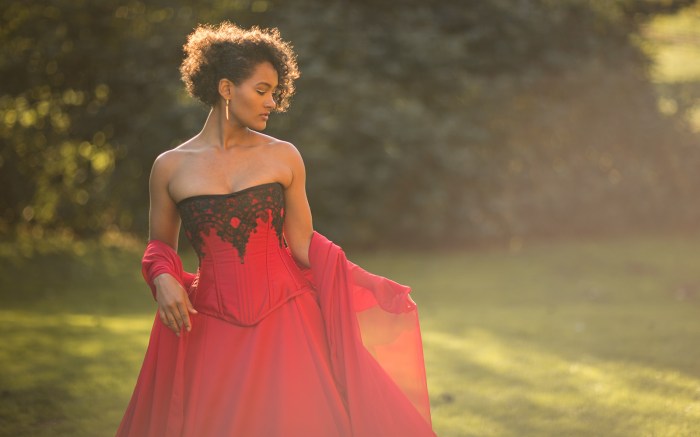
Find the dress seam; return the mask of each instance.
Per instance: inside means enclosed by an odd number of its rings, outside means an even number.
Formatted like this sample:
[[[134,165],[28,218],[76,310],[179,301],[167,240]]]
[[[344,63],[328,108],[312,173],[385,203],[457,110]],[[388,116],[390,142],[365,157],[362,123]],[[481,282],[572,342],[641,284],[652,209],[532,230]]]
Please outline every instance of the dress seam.
[[[314,289],[310,287],[306,287],[298,290],[295,293],[288,296],[284,299],[279,301],[276,305],[265,312],[253,323],[244,323],[227,318],[225,314],[215,312],[204,309],[198,309],[198,314],[214,318],[235,326],[242,327],[253,327],[257,325],[275,312],[280,308],[289,303],[294,299],[306,293],[311,293],[313,298]]]

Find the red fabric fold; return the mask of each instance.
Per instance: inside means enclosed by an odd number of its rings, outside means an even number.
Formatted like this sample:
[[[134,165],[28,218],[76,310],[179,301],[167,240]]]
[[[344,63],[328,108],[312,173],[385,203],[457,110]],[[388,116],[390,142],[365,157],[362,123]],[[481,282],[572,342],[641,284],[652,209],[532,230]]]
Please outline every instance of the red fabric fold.
[[[181,259],[175,250],[167,244],[159,240],[152,239],[148,241],[142,260],[142,274],[146,282],[150,287],[154,300],[156,300],[156,287],[154,283],[154,279],[161,274],[167,273],[173,276],[182,286],[187,292],[197,275],[184,271]]]
[[[331,362],[337,383],[345,399],[354,436],[433,436],[421,338],[416,304],[409,297],[410,288],[383,277],[369,273],[348,260],[341,248],[314,230],[309,251],[310,268],[305,272],[309,277],[309,270],[318,294],[331,354]]]

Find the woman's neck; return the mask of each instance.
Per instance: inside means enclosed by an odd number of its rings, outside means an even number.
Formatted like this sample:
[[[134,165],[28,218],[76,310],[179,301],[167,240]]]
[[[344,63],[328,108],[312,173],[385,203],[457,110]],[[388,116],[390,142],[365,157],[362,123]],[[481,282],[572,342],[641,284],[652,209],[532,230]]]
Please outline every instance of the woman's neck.
[[[227,150],[238,147],[250,146],[252,138],[253,132],[247,127],[234,120],[227,120],[219,107],[212,108],[202,129],[198,136],[208,144]]]

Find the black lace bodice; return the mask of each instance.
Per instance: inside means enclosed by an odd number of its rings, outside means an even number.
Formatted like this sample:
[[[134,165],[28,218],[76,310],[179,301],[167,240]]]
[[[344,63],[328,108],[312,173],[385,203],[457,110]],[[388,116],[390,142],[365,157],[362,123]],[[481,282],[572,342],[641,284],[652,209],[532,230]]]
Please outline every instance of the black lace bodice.
[[[278,237],[280,247],[284,247],[283,234],[282,230],[284,221],[284,198],[283,187],[278,181],[254,186],[228,194],[199,195],[186,198],[180,201],[177,205],[182,221],[185,233],[200,258],[207,256],[204,252],[204,236],[214,229],[222,241],[232,244],[237,250],[243,264],[245,252],[251,232],[257,232],[258,220],[271,224]]]

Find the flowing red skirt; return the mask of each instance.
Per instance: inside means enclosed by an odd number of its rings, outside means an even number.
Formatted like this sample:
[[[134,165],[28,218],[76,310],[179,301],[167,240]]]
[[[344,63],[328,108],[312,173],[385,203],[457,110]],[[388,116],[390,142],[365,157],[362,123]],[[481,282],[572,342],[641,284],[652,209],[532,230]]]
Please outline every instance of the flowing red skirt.
[[[231,436],[290,437],[334,436],[351,437],[433,437],[417,308],[409,296],[410,288],[368,272],[348,261],[340,248],[318,233],[314,233],[310,250],[312,269],[304,271],[313,287],[290,299],[253,326],[240,326],[203,313],[191,315],[192,330],[177,336],[156,317],[145,358],[130,402],[116,436],[161,437],[227,437]]]
[[[117,435],[162,436],[166,436],[351,436],[346,409],[336,387],[329,364],[328,349],[320,310],[312,294],[307,292],[293,299],[264,319],[254,328],[237,326],[210,316],[198,314],[192,316],[192,330],[181,334],[179,338],[156,318],[149,345],[135,391]]]

